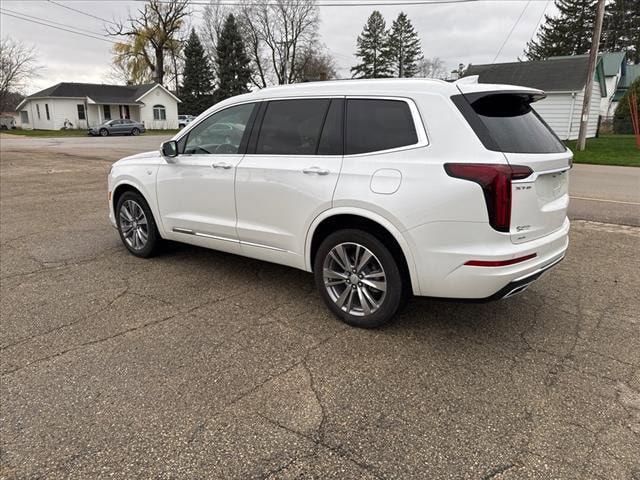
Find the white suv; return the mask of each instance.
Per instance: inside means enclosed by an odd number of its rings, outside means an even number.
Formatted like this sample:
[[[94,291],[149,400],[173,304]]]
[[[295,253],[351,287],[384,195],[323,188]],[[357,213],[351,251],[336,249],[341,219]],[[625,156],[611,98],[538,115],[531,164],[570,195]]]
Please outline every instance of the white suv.
[[[482,300],[504,298],[520,291],[563,258],[568,244],[568,174],[573,156],[530,106],[545,93],[524,87],[480,84],[468,79],[452,83],[421,79],[389,79],[309,83],[270,88],[228,99],[210,108],[156,152],[141,153],[116,162],[109,173],[110,218],[128,251],[140,257],[150,257],[163,238],[278,263],[313,272],[321,295],[333,312],[350,325],[375,328],[393,317],[410,295]]]

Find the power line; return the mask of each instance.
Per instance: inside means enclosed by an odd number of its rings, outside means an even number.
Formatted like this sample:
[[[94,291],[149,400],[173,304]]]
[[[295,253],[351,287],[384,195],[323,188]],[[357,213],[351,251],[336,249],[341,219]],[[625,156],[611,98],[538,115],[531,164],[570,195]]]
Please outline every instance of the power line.
[[[117,44],[119,43],[99,36],[95,36],[66,28],[61,27],[35,20],[12,14],[13,13],[7,13],[4,9],[0,8],[0,12],[5,15],[28,22],[45,26],[67,32],[93,39],[102,41],[107,42],[113,44]],[[98,33],[94,35],[99,35]]]
[[[502,52],[503,48],[505,47],[507,43],[523,16],[526,10],[530,4],[532,0],[528,0],[521,12],[516,21],[509,32],[501,46],[496,55],[491,63],[494,64]]]
[[[108,20],[90,13],[65,5],[54,0],[49,0],[47,1],[58,6],[81,14],[96,19],[100,20],[107,23],[115,24],[115,22]]]
[[[72,29],[87,33],[91,35],[102,36],[107,36],[102,34],[92,31],[84,29],[70,25],[57,22],[39,17],[34,16],[20,12],[3,8],[3,11],[11,14],[18,15],[32,19],[45,22]]]
[[[366,0],[362,2],[355,2],[355,0],[321,0],[315,4],[321,7],[345,7],[398,6],[416,6],[446,4],[458,4],[488,2],[493,2],[496,0],[404,0],[400,1],[382,0]],[[259,6],[263,5],[272,6],[277,6],[281,4],[274,0],[257,1],[253,0],[244,2],[239,0],[221,0],[218,4],[222,6]],[[189,0],[188,3],[192,5],[209,5],[210,2],[205,0]],[[545,0],[503,0],[501,1],[519,2],[528,1],[529,4],[532,1],[547,1]],[[160,3],[170,3],[170,0],[159,0]],[[148,0],[133,0],[137,2],[145,2]]]
[[[543,18],[548,8],[551,1],[552,0],[547,0],[546,3],[545,7],[542,12],[534,29],[531,36],[532,41],[535,34],[540,26]]]

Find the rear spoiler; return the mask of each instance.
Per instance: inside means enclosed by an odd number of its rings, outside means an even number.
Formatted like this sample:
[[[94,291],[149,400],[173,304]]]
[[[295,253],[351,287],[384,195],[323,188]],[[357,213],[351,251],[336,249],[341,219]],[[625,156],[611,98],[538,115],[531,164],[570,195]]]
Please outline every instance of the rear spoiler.
[[[546,94],[543,90],[523,89],[512,89],[498,90],[494,89],[490,90],[484,90],[469,92],[464,92],[462,89],[458,88],[466,100],[471,104],[482,98],[498,95],[510,95],[523,97],[530,103],[536,102],[546,98]]]

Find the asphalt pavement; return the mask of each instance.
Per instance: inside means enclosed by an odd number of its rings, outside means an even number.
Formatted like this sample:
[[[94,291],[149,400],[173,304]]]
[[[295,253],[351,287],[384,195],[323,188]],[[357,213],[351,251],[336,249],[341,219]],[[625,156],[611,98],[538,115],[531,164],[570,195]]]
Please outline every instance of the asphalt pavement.
[[[390,326],[370,332],[347,327],[330,314],[317,296],[311,274],[284,267],[174,243],[155,259],[141,260],[128,254],[107,219],[106,174],[111,162],[126,154],[157,148],[160,137],[16,139],[0,136],[0,479],[20,478],[423,479],[640,479],[640,227],[613,223],[608,201],[629,202],[631,223],[637,216],[637,171],[575,167],[571,175],[571,196],[594,197],[584,215],[590,220],[573,220],[568,257],[521,295],[493,304],[469,304],[415,298]]]

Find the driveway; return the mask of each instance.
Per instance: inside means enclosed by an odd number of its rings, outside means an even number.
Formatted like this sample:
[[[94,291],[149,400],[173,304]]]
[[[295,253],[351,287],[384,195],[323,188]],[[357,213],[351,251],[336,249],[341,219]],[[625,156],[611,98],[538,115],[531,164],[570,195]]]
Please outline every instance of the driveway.
[[[568,258],[521,295],[501,302],[476,305],[417,299],[388,327],[373,332],[348,328],[328,313],[314,289],[312,276],[302,271],[187,246],[169,245],[159,257],[146,261],[127,254],[107,219],[105,177],[111,162],[125,154],[157,147],[161,137],[73,139],[10,139],[0,138],[0,478],[182,478],[279,479],[312,478],[626,479],[640,479],[640,259],[640,228],[596,221],[603,210],[591,210],[591,220],[574,220]],[[577,165],[573,179],[585,170]]]

